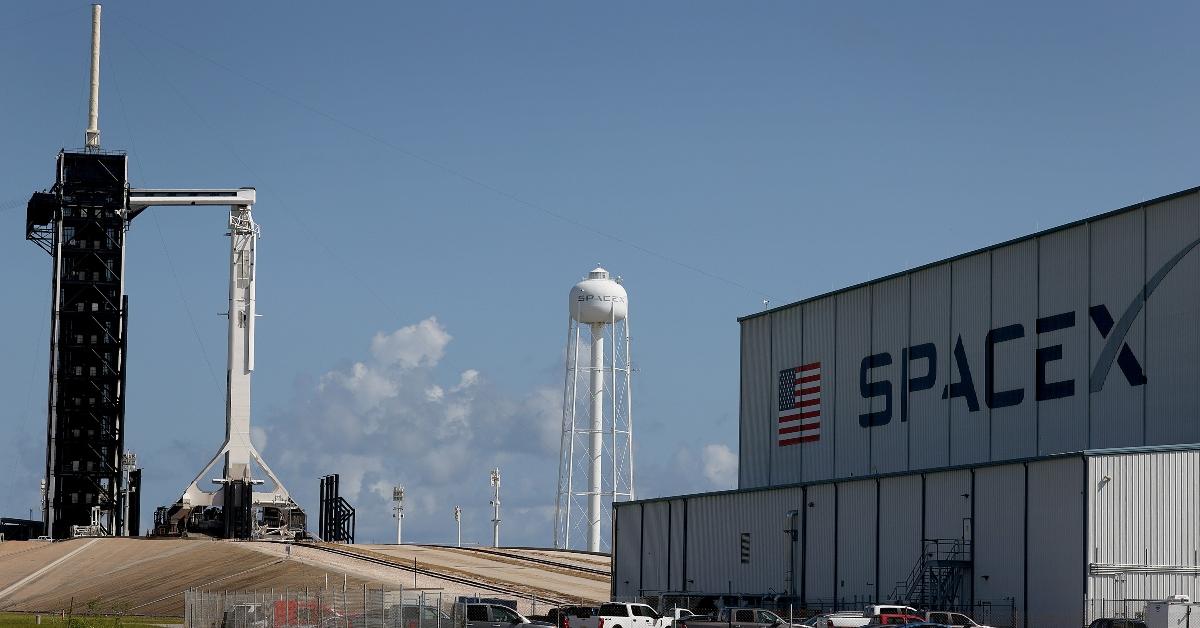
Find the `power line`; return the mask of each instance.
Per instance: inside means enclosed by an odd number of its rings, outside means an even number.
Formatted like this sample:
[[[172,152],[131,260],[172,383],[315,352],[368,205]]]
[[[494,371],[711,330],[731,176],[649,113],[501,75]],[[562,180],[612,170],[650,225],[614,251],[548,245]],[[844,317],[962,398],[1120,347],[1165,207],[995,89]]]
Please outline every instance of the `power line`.
[[[25,27],[36,22],[39,22],[53,18],[56,18],[73,11],[80,11],[86,8],[90,9],[90,3],[71,5],[56,11],[46,13],[13,23],[6,24],[4,31],[17,31],[28,32]]]
[[[557,211],[525,199],[492,185],[440,161],[423,156],[296,98],[172,39],[164,39],[175,46],[296,106],[366,138],[384,147],[388,148],[517,204],[542,213],[579,228],[621,244],[643,253],[709,278],[738,288],[764,299],[770,299],[769,295],[736,280],[717,274],[597,228]],[[157,33],[154,29],[146,27],[144,32]]]
[[[311,240],[315,242],[331,259],[345,268],[345,272],[361,284],[370,295],[396,318],[400,318],[399,312],[376,291],[371,283],[354,271],[353,266],[342,260],[308,224],[300,218],[299,213],[292,210],[284,198],[280,195],[277,202],[284,209],[283,214],[291,218]],[[161,79],[196,117],[220,142],[229,153],[256,179],[261,179],[257,172],[237,151],[225,138],[196,108],[189,98],[163,73]],[[131,38],[126,37],[130,44],[148,63],[152,63],[149,58]]]
[[[218,391],[222,388],[216,374],[216,370],[207,352],[178,274],[158,218],[158,213],[154,211],[151,215],[179,298],[183,306],[194,336],[214,386]],[[140,177],[144,184],[145,176],[141,162],[137,155],[137,151],[132,128],[129,123],[125,104],[116,74],[110,64],[108,71],[113,78],[113,82],[118,99],[122,119],[129,137],[130,152]]]

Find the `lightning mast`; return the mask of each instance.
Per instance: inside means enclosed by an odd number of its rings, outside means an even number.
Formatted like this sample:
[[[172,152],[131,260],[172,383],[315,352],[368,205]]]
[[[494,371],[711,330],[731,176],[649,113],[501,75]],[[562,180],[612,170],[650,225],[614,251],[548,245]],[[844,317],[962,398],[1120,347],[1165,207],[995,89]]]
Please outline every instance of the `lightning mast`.
[[[404,514],[404,507],[403,503],[405,494],[405,489],[401,484],[393,487],[393,500],[394,504],[393,511],[393,515],[396,520],[397,527],[396,530],[397,545],[402,544],[402,525]]]
[[[493,489],[493,496],[491,503],[494,511],[493,520],[493,547],[497,548],[500,547],[499,541],[500,515],[500,472],[498,468],[494,468],[491,473],[490,477],[491,485]]]
[[[457,533],[457,546],[462,547],[461,522],[462,510],[460,506],[456,505],[454,508],[454,519],[456,523]]]

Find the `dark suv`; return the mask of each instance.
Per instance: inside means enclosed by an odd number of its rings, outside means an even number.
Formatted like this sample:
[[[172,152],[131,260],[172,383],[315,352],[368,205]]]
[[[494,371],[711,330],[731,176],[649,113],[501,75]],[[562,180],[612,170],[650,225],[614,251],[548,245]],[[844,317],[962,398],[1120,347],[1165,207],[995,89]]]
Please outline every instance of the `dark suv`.
[[[1101,618],[1093,621],[1089,624],[1089,628],[1147,628],[1147,624],[1139,620],[1123,618]]]

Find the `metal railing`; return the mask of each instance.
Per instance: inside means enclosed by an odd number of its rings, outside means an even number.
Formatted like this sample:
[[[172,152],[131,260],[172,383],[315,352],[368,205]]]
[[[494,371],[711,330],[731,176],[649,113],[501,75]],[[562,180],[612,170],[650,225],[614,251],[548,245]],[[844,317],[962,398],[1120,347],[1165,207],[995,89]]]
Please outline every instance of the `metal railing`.
[[[922,552],[906,581],[897,583],[889,599],[925,605],[944,606],[953,602],[957,598],[963,574],[961,565],[970,563],[972,559],[972,544],[970,540],[960,539],[924,539],[922,543]]]

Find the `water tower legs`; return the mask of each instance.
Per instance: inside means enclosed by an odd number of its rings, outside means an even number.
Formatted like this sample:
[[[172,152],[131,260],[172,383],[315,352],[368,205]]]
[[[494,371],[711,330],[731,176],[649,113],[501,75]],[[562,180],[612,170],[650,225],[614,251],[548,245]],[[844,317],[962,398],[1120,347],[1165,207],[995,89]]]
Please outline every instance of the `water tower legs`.
[[[588,511],[589,531],[588,535],[589,551],[596,552],[600,551],[601,537],[601,519],[604,427],[603,423],[604,399],[604,324],[594,322],[591,326],[591,379],[590,383],[591,401],[590,465],[589,484],[589,506]]]

